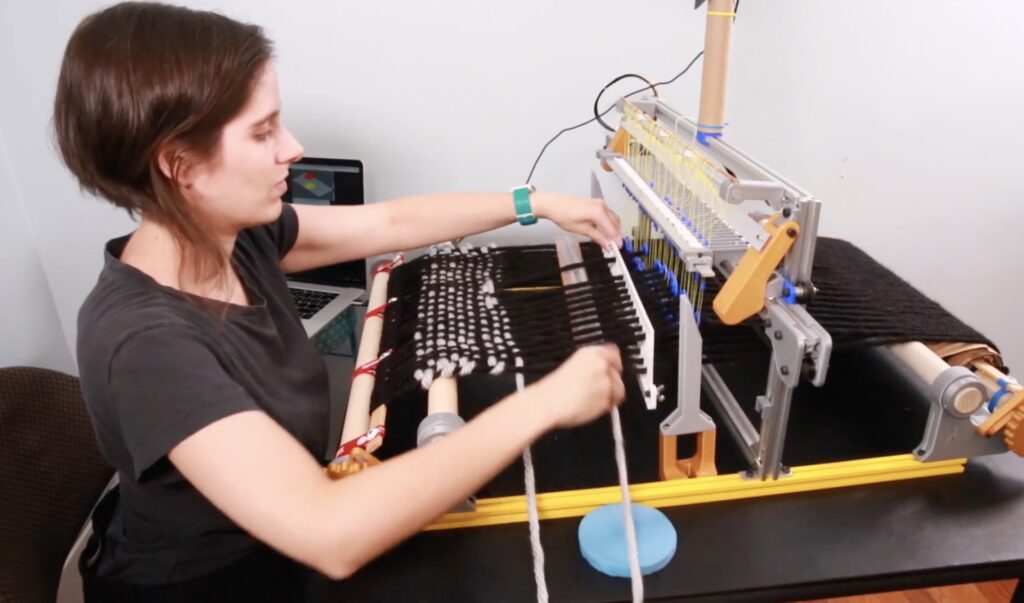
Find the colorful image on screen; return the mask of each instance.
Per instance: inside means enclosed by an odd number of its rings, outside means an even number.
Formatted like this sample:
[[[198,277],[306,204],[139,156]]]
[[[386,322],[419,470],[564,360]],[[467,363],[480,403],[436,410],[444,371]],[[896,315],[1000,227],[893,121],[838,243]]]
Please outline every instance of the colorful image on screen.
[[[322,205],[330,205],[334,200],[334,171],[307,169],[293,169],[291,174],[292,196],[294,201],[311,204]]]

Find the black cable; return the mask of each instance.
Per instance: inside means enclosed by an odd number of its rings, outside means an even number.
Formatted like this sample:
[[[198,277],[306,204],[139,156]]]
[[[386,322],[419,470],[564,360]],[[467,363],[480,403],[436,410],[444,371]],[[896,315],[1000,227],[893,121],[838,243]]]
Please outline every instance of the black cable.
[[[587,125],[605,115],[615,108],[614,102],[613,104],[595,116],[585,121],[570,127],[561,130],[544,145],[534,162],[525,183],[529,185],[533,174],[542,156],[550,144],[563,134],[570,131]],[[621,98],[627,98],[656,87],[670,84],[674,82],[683,75],[688,72],[693,65],[704,53],[700,50],[693,58],[683,70],[670,79],[662,82],[654,83],[629,93]]]
[[[642,80],[647,84],[647,88],[651,89],[657,97],[657,90],[652,83],[641,75],[630,73],[626,73],[615,78],[603,87],[595,99],[593,106],[593,111],[594,117],[598,123],[608,131],[614,131],[614,129],[607,125],[603,120],[598,111],[598,106],[600,99],[603,94],[609,87],[626,78],[634,78]]]

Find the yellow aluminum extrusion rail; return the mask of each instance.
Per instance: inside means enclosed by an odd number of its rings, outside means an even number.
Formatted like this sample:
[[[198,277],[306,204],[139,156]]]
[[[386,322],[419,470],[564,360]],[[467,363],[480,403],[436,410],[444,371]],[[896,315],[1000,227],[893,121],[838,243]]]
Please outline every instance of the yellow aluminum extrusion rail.
[[[655,482],[631,485],[630,490],[633,502],[654,507],[668,507],[776,495],[962,473],[967,459],[957,459],[924,463],[916,460],[912,454],[804,466],[792,468],[789,476],[774,480],[763,481],[744,478],[737,474]],[[527,521],[525,495],[479,499],[475,511],[446,514],[427,527],[427,531],[517,523]],[[541,520],[582,516],[601,505],[618,503],[622,495],[618,486],[537,494],[538,513]]]

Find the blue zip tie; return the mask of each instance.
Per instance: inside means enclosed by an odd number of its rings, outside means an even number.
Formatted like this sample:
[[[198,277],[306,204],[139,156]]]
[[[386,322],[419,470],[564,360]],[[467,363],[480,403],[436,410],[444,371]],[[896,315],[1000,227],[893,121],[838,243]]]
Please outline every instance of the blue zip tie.
[[[792,283],[785,277],[783,275],[783,290],[784,296],[782,299],[782,301],[788,304],[794,304],[797,302],[796,295],[796,290]]]
[[[643,243],[640,249],[640,253],[643,255],[647,255],[649,252],[649,247],[647,243],[645,243],[647,242]]]
[[[660,274],[664,275],[667,271],[666,266],[659,260],[654,261],[654,267]]]
[[[627,253],[631,253],[633,252],[632,243],[629,237],[623,237],[623,247]]]
[[[999,378],[996,384],[1000,386],[1000,389],[995,392],[988,403],[988,408],[989,412],[994,412],[998,405],[999,400],[1005,395],[1010,393],[1008,387],[1012,383],[1016,383],[1016,381],[1010,381],[1004,378]]]

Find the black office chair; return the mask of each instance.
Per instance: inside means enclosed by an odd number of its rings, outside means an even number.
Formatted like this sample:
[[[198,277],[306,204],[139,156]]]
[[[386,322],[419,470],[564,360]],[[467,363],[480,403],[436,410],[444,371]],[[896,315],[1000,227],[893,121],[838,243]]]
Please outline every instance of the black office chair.
[[[100,456],[90,420],[85,408],[77,378],[53,370],[25,367],[0,368],[0,603],[31,603],[55,601],[63,564],[92,508],[113,475],[113,471]]]

